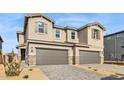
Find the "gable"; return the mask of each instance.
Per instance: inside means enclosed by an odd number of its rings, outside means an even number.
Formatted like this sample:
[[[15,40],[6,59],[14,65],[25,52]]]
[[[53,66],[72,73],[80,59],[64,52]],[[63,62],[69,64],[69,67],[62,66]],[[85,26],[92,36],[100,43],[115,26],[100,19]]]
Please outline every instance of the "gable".
[[[25,33],[28,22],[28,19],[31,18],[42,18],[54,24],[55,21],[52,19],[48,17],[43,14],[39,13],[31,13],[33,14],[29,14],[25,16],[24,21],[24,33]]]
[[[92,22],[94,23],[90,23],[83,26],[78,29],[79,30],[81,30],[87,27],[96,26],[98,26],[100,28],[104,31],[106,31],[106,29],[103,25],[98,22]]]

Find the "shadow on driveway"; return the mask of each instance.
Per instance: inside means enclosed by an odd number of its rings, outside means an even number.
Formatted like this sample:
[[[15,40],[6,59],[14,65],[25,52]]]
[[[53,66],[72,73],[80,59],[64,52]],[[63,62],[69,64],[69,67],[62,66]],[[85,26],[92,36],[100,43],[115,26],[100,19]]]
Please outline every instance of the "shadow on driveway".
[[[101,80],[124,80],[124,74],[120,74],[116,73],[115,75],[111,75],[106,77],[101,78]]]

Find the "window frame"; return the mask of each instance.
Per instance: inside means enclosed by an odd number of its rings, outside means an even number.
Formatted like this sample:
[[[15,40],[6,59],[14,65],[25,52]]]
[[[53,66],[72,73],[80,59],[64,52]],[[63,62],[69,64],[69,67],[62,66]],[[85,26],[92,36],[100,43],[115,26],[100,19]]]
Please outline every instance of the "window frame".
[[[37,21],[36,24],[36,32],[43,34],[43,33],[47,34],[47,24],[41,21]],[[43,26],[39,27],[39,23],[43,24]],[[40,27],[43,31],[39,31]]]
[[[76,37],[76,33],[75,32],[71,32],[71,39],[73,39],[73,41]]]
[[[92,39],[100,40],[101,39],[100,36],[100,31],[97,29],[92,29]]]
[[[55,29],[55,35],[56,39],[61,39],[61,30],[59,29]],[[59,36],[59,37],[58,38],[58,36]]]

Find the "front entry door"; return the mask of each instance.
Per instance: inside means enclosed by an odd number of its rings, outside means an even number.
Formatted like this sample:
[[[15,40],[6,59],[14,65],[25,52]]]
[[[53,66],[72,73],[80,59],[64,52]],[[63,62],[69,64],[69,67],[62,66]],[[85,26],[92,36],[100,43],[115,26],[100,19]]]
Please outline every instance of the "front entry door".
[[[25,49],[21,49],[21,60],[25,60]]]

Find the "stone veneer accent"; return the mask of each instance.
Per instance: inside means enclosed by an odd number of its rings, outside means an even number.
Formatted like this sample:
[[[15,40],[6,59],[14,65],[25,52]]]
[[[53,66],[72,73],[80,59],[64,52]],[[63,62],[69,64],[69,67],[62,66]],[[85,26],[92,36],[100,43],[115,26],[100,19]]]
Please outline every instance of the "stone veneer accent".
[[[68,56],[68,61],[71,66],[73,63],[73,56]]]
[[[74,64],[79,64],[79,56],[75,56],[74,62],[76,63]]]
[[[28,64],[31,65],[36,65],[36,55],[29,55],[28,58]]]

